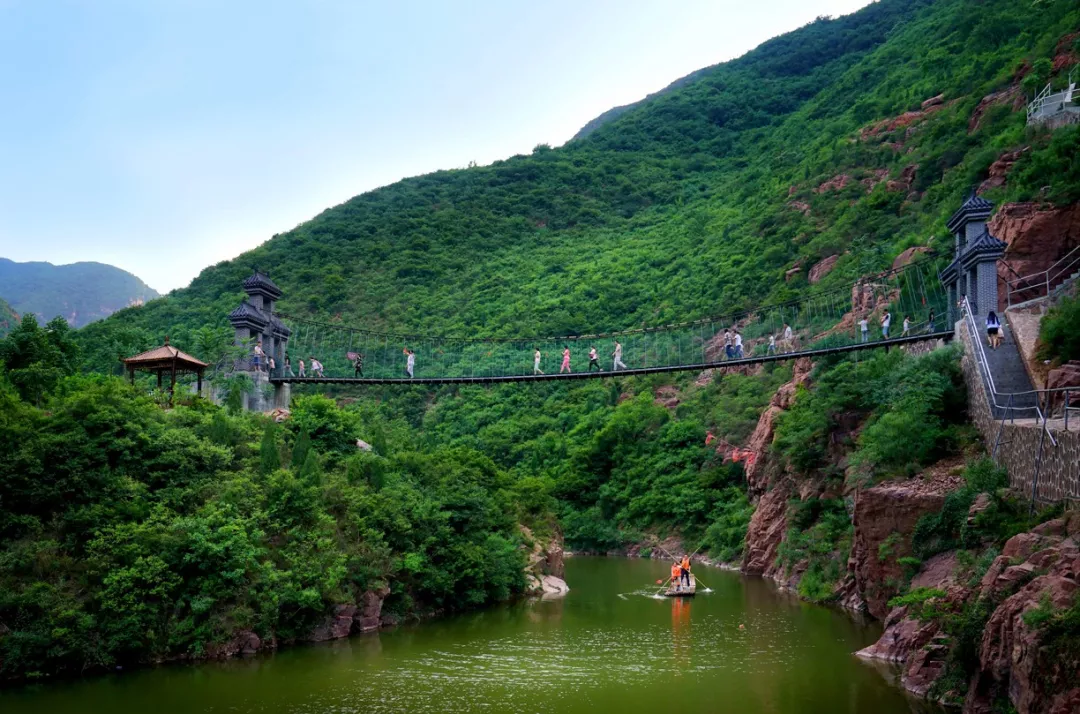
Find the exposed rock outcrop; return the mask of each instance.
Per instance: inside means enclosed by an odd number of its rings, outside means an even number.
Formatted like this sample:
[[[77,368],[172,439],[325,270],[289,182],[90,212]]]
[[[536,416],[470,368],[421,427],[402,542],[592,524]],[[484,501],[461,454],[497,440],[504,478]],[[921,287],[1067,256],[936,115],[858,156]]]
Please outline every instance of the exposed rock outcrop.
[[[561,532],[555,531],[551,538],[543,541],[535,537],[531,530],[521,524],[519,528],[527,543],[532,543],[526,567],[527,592],[531,595],[562,595],[570,590],[563,579],[564,575],[564,549]]]
[[[335,606],[332,612],[321,622],[313,628],[303,639],[309,642],[321,642],[345,637],[352,633],[354,618],[358,610],[356,604],[341,604]]]
[[[889,612],[887,604],[904,582],[904,573],[898,558],[910,555],[910,535],[921,516],[941,510],[948,492],[958,487],[959,476],[936,480],[912,479],[907,481],[888,483],[863,490],[857,494],[854,511],[854,536],[851,559],[852,575],[870,614],[879,619],[885,619]]]
[[[996,106],[1008,106],[1012,111],[1017,111],[1024,107],[1025,101],[1023,92],[1018,82],[1021,77],[1017,76],[1015,83],[1003,90],[985,96],[976,107],[969,121],[968,129],[969,133],[974,133],[981,128],[983,118],[990,109]]]
[[[977,189],[977,194],[982,194],[992,189],[1002,187],[1006,184],[1008,174],[1023,154],[1030,150],[1030,146],[1024,148],[1004,153],[996,160],[991,165],[988,170],[989,176]]]
[[[894,260],[891,267],[894,271],[909,264],[915,260],[920,256],[928,252],[929,248],[925,246],[918,246],[905,249]]]
[[[264,649],[272,649],[276,644],[272,639],[266,643],[255,633],[249,630],[245,630],[236,633],[228,642],[216,645],[212,645],[207,648],[207,657],[211,659],[224,659],[242,655],[253,655]]]
[[[1005,259],[1016,273],[1015,274],[1003,265],[998,265],[999,280],[1014,280],[1017,274],[1025,276],[1047,269],[1073,246],[1080,245],[1080,203],[1059,207],[1029,202],[1004,204],[987,225],[991,233],[1008,244]],[[1005,309],[1007,295],[1005,290],[999,290],[1000,308]]]
[[[844,174],[840,174],[824,182],[814,189],[815,193],[821,194],[832,191],[836,191],[844,189],[854,180],[850,175]]]
[[[748,527],[745,553],[741,571],[746,573],[772,576],[778,548],[783,539],[786,528],[786,517],[787,503],[792,494],[785,485],[781,484],[761,495]]]
[[[814,264],[811,268],[808,275],[808,279],[811,284],[815,284],[819,282],[832,271],[841,256],[835,254],[822,259]]]
[[[919,166],[918,164],[910,164],[903,169],[898,179],[889,180],[886,185],[887,190],[891,192],[909,192],[912,188]]]
[[[794,400],[798,387],[808,381],[812,368],[812,362],[806,358],[799,358],[793,366],[793,379],[778,389],[761,415],[757,424],[746,445],[747,450],[756,455],[745,462],[745,471],[751,496],[755,498],[763,492],[767,485],[765,477],[766,461],[765,454],[772,443],[775,433],[775,419],[778,413],[790,408]]]
[[[919,110],[909,111],[894,117],[883,120],[864,128],[860,134],[863,141],[900,129],[910,128],[946,106],[942,95],[938,95],[923,102]]]

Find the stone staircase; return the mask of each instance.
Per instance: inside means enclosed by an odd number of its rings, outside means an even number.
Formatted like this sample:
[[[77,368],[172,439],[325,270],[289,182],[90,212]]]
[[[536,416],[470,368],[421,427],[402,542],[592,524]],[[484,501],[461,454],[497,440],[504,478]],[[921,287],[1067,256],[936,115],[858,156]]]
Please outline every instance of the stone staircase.
[[[1004,395],[1020,392],[1032,392],[1034,388],[1024,363],[1023,358],[1011,330],[1005,330],[1005,337],[1000,347],[995,350],[990,349],[985,341],[985,330],[982,330],[982,350],[993,381],[993,391],[987,383],[987,393],[991,398],[991,412],[995,419],[1011,417],[1019,419],[1035,417],[1038,400],[1036,394],[1026,394],[1012,397],[1011,410],[1008,409],[1010,397]]]

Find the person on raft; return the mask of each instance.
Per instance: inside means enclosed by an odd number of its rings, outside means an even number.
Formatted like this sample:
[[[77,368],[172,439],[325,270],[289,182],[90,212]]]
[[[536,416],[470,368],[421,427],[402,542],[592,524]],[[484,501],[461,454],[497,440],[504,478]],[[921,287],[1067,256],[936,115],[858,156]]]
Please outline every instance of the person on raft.
[[[672,588],[677,592],[680,588],[680,579],[682,570],[679,563],[675,562],[672,566],[671,571],[671,582]]]
[[[688,587],[691,585],[690,574],[691,566],[689,557],[684,555],[684,556],[681,562],[681,574],[683,583]]]

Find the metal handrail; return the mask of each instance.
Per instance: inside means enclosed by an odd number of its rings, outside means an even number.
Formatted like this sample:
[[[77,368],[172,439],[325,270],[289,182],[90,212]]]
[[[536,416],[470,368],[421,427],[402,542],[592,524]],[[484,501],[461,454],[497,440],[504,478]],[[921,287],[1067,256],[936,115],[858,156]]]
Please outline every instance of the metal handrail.
[[[1012,280],[1004,280],[1008,290],[1008,304],[1012,306],[1012,297],[1014,293],[1036,289],[1040,290],[1045,288],[1047,297],[1051,294],[1050,284],[1080,264],[1080,244],[1046,269]],[[1015,274],[1016,270],[1008,266]],[[1021,282],[1029,283],[1021,286]]]
[[[998,392],[988,362],[969,302],[966,296],[961,299],[961,308],[965,323],[968,325],[969,333],[980,369],[989,387],[988,397],[993,407],[1006,412],[1003,419],[1008,418],[1015,411],[1034,410],[1037,421],[1042,422],[1042,427],[1055,447],[1057,446],[1056,440],[1046,424],[1046,418],[1038,404],[1038,398],[1035,406],[1013,406],[1013,402],[1016,397],[1034,394],[1039,395],[1067,391],[1071,388],[1061,388],[1005,393]],[[1009,397],[1008,405],[1003,405],[998,402],[998,397]]]

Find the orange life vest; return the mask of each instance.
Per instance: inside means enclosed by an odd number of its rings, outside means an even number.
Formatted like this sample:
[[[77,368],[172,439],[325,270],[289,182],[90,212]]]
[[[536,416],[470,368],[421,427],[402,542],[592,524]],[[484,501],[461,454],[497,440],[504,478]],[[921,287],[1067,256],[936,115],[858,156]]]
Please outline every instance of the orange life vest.
[[[674,564],[671,569],[671,575],[672,579],[678,579],[681,574],[681,570],[679,564]]]
[[[681,565],[682,569],[688,572],[690,571],[690,561],[688,557],[684,557]]]

